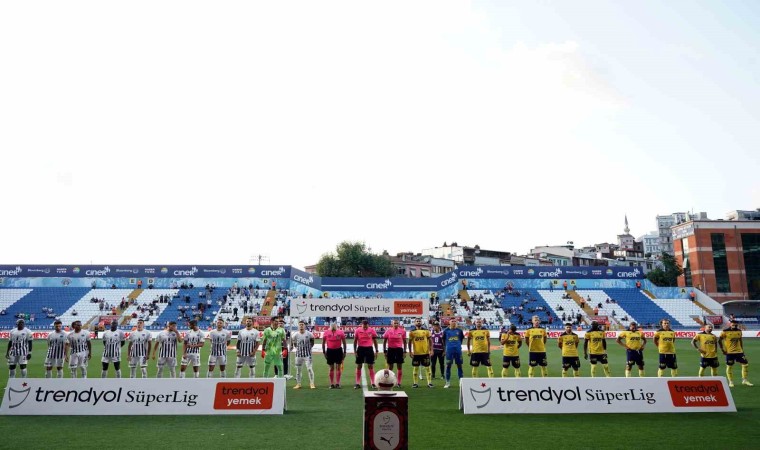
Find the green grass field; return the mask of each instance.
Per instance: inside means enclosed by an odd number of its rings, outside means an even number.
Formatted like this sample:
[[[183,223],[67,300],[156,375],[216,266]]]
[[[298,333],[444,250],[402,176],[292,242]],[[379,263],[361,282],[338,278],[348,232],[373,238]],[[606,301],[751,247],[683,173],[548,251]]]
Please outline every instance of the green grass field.
[[[410,397],[410,448],[460,449],[470,447],[494,449],[517,445],[532,448],[684,448],[703,447],[748,449],[760,447],[760,340],[745,340],[746,354],[751,363],[750,378],[757,387],[738,386],[732,390],[738,413],[521,415],[466,416],[458,409],[458,389],[443,389],[441,379],[434,380],[435,388],[411,389],[411,365],[408,358],[404,373],[404,389]],[[342,390],[328,390],[327,367],[321,354],[316,354],[315,365],[318,390],[293,390],[294,380],[289,381],[287,395],[288,411],[282,416],[100,416],[0,417],[1,448],[54,446],[58,448],[138,448],[146,446],[172,448],[267,446],[281,448],[355,449],[361,447],[362,437],[363,403],[361,391],[352,390],[354,366],[352,354],[347,357]],[[680,376],[696,376],[698,368],[698,356],[686,340],[678,340]],[[29,377],[43,377],[44,345],[37,341]],[[613,376],[623,376],[623,348],[610,344],[610,359]],[[559,354],[554,340],[550,340],[549,363],[551,376],[560,376]],[[89,370],[89,377],[100,377],[100,342],[96,340]],[[647,375],[656,376],[656,353],[650,348],[646,355]],[[8,376],[7,361],[0,362],[0,386],[6,386]],[[501,353],[495,350],[492,354],[497,377],[500,373]],[[583,361],[582,376],[589,376],[589,365]],[[736,381],[740,381],[740,368],[734,368]],[[151,360],[149,375],[155,376],[155,367]],[[465,376],[470,376],[470,367],[465,363]],[[2,348],[7,348],[7,341],[0,341]],[[235,369],[227,367],[229,377]],[[722,364],[720,374],[726,374]]]

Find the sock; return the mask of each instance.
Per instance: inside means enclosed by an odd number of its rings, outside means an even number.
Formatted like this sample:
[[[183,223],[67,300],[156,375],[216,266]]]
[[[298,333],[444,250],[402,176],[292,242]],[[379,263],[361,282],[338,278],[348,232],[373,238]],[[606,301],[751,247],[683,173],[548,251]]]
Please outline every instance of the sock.
[[[270,363],[265,363],[264,373],[264,377],[268,379],[271,375],[272,368],[272,364]]]
[[[357,367],[355,375],[355,384],[357,384],[357,385],[361,383],[361,368],[359,367]]]
[[[487,366],[487,373],[489,378],[493,378],[494,376],[493,368],[491,366]]]
[[[714,376],[718,376],[718,369],[714,367],[711,367],[711,375]]]
[[[631,369],[626,369],[625,372],[625,376],[626,378],[631,377],[631,371],[632,373]]]
[[[598,365],[594,364],[592,366],[591,364],[591,369],[590,371],[591,377],[595,377],[596,376],[597,366]]]
[[[187,376],[186,375],[185,371],[181,371],[180,374],[180,378],[183,379]]]
[[[249,366],[249,377],[251,378],[255,378],[255,366]]]
[[[131,369],[130,367],[130,378],[136,378],[136,367],[132,367]]]
[[[302,366],[296,365],[296,373],[295,377],[296,379],[296,384],[299,385],[301,384],[302,376]]]
[[[562,378],[566,378],[567,376],[567,370],[563,370],[562,373]]]
[[[76,368],[70,368],[71,378],[77,378],[76,373]],[[11,374],[11,378],[13,376],[12,372]]]
[[[507,368],[503,368],[501,372],[501,377],[504,378],[508,377],[508,370]]]
[[[578,377],[582,376],[580,374],[580,370],[575,370],[573,371],[574,377]]]
[[[369,370],[370,378],[370,383],[374,385],[375,373],[373,366],[371,366]]]
[[[678,375],[678,369],[671,369],[671,377],[677,377]]]
[[[743,380],[747,380],[748,376],[748,364],[743,364],[741,370],[742,374],[742,378]]]
[[[101,378],[107,378],[107,372],[106,370],[102,370],[101,373]]]
[[[85,367],[81,367],[81,377],[83,378],[87,378],[87,368]]]
[[[51,372],[53,371],[49,370],[46,370],[45,374],[45,378],[52,378],[52,374]]]
[[[704,375],[705,369],[704,367],[700,367],[698,372],[698,376],[701,377],[705,376]]]
[[[534,376],[534,367],[532,366],[531,365],[528,369],[528,376],[529,378],[533,378]]]
[[[548,367],[541,367],[542,378],[543,377],[547,377],[549,376],[548,371]]]
[[[514,368],[514,374],[515,378],[521,378],[521,369],[519,368]]]
[[[464,377],[463,370],[463,368],[461,364],[458,364],[457,367],[458,376],[460,380]]]
[[[603,366],[603,370],[605,374],[605,377],[611,377],[611,372],[608,364],[604,364]]]
[[[313,385],[314,383],[314,373],[312,363],[308,362],[307,365],[307,369],[310,381],[310,384]],[[374,380],[374,374],[371,379]],[[375,371],[371,370],[371,374]]]
[[[417,385],[417,381],[419,369],[418,367],[414,366],[413,369],[413,383]]]
[[[330,384],[332,385],[336,384],[334,382],[334,377],[335,373],[334,366],[331,366],[329,370],[329,374]]]
[[[662,377],[664,372],[664,369],[658,369],[657,374],[658,377]]]
[[[169,369],[169,373],[171,378],[176,378],[176,368],[175,366],[171,366]]]
[[[63,378],[63,369],[57,369],[57,378]]]
[[[427,384],[431,384],[432,378],[432,371],[430,367],[427,367],[425,373],[426,371],[426,378]]]
[[[200,374],[200,372],[199,371],[195,371],[194,374],[194,378],[199,378]]]
[[[238,367],[236,367],[234,374],[234,378],[240,378],[241,368],[239,365]]]
[[[163,370],[163,366],[159,366],[157,372],[156,378],[162,378]]]
[[[226,378],[226,369],[224,370],[223,371],[220,367],[220,377],[222,378]]]
[[[26,378],[27,376],[27,368],[22,368],[21,370],[21,374],[22,378]]]
[[[14,378],[15,376],[16,370],[14,369],[10,369],[9,372],[9,378]]]
[[[445,379],[447,383],[450,382],[451,374],[451,365],[446,365],[445,374]]]
[[[639,377],[645,377],[645,373],[644,369],[639,369],[638,371]]]
[[[473,378],[477,378],[478,376],[478,367],[472,367],[471,373]]]
[[[147,371],[147,367],[142,367],[141,370],[142,378],[147,378],[148,374]]]
[[[210,368],[207,373],[207,378],[212,378],[213,376],[213,368]]]
[[[402,371],[401,367],[399,367],[397,373],[398,384],[401,385],[402,381]]]

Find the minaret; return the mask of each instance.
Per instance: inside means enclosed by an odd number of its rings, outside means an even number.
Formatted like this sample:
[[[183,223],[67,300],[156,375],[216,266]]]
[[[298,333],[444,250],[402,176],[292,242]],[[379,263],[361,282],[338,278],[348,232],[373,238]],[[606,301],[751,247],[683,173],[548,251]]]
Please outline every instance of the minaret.
[[[628,222],[627,217],[627,213],[625,216],[625,225],[624,232],[626,235],[630,234],[630,231]]]

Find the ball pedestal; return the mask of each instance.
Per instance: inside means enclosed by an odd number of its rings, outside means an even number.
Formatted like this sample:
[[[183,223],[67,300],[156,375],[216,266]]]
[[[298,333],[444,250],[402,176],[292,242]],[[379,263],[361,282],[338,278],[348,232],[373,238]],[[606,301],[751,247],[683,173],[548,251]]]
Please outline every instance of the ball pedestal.
[[[408,397],[405,392],[389,391],[364,391],[364,400],[363,450],[395,450],[408,449]]]

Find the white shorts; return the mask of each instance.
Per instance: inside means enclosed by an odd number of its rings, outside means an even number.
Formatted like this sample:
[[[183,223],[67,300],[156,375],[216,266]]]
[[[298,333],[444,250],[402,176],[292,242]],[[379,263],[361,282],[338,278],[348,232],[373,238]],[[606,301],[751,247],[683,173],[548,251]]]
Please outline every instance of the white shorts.
[[[44,363],[44,367],[48,368],[57,367],[63,367],[64,363],[64,359],[62,358],[46,358]]]
[[[252,367],[256,365],[256,357],[254,356],[238,356],[237,359],[237,365],[238,367],[242,367],[244,365],[248,365],[246,366]]]
[[[161,367],[170,366],[168,367],[175,366],[176,368],[177,362],[177,358],[175,357],[159,357],[157,360],[157,366]]]
[[[138,366],[145,367],[147,367],[147,357],[130,357],[129,360],[129,366],[130,368],[134,368]]]
[[[102,357],[101,360],[102,363],[113,363],[120,362],[121,358],[119,357]]]
[[[209,356],[208,363],[209,366],[213,366],[217,364],[226,366],[227,358],[226,354],[221,356]]]
[[[184,366],[192,365],[194,367],[199,367],[200,365],[200,354],[188,354],[184,355],[181,361],[181,365]]]
[[[312,356],[307,356],[309,357],[297,357],[295,358],[295,362],[296,366],[302,366],[305,362],[308,366],[312,364]]]
[[[87,366],[88,358],[88,353],[86,352],[72,353],[70,357],[69,366],[71,368],[78,368],[76,367],[84,368]]]
[[[10,355],[8,358],[8,364],[11,365],[26,365],[27,363],[27,356],[25,355]]]

